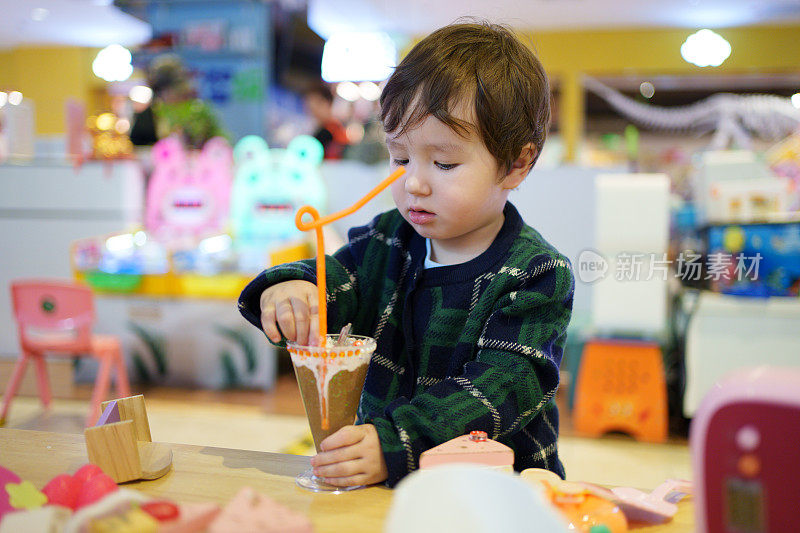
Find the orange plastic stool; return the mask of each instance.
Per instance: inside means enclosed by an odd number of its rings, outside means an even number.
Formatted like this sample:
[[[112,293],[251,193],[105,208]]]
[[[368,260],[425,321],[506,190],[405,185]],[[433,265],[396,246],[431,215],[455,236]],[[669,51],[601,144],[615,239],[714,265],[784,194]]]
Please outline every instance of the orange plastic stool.
[[[577,432],[589,436],[598,436],[610,431],[623,431],[641,441],[662,442],[666,440],[668,419],[666,385],[661,350],[657,343],[642,341],[592,339],[585,344],[577,378],[573,413],[574,427]]]
[[[44,355],[82,356],[89,355],[99,360],[99,367],[92,395],[90,411],[86,419],[86,426],[94,425],[100,414],[100,405],[108,393],[112,368],[116,371],[116,386],[119,397],[130,397],[130,387],[119,340],[116,336],[90,334],[94,316],[93,294],[88,286],[69,282],[46,280],[25,280],[11,283],[13,309],[18,328],[21,353],[5,391],[0,418],[0,426],[4,423],[12,401],[22,380],[28,362],[33,361],[36,367],[39,395],[43,405],[48,408],[51,400],[51,393]]]

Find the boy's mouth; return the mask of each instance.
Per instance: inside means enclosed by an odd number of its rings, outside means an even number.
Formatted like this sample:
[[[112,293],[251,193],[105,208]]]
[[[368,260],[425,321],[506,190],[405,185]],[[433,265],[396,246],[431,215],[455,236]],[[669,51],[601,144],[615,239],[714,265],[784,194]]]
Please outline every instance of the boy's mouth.
[[[435,214],[421,209],[409,208],[408,212],[409,218],[413,224],[425,224],[432,221],[435,216]]]

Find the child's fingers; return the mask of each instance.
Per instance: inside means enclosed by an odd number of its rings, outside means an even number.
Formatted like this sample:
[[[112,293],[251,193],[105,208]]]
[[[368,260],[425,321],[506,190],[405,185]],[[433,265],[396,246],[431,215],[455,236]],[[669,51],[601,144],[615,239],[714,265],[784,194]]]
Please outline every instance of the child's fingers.
[[[363,474],[363,462],[360,458],[356,459],[334,463],[326,465],[314,467],[313,471],[315,475],[322,477],[345,478],[359,474]]]
[[[270,340],[275,343],[280,342],[281,336],[276,323],[276,318],[275,305],[269,304],[266,308],[262,308],[261,319],[262,328]]]
[[[317,345],[319,337],[319,307],[317,303],[317,296],[315,292],[308,296],[308,304],[310,316],[309,335],[309,345]]]
[[[316,314],[312,314],[311,317],[309,329],[309,345],[313,346],[317,346],[319,343],[319,316]]]
[[[367,480],[367,476],[363,474],[356,474],[356,475],[345,477],[323,477],[323,481],[331,485],[342,487],[365,485],[369,484]]]
[[[363,433],[357,426],[349,425],[340,429],[325,439],[320,444],[321,450],[328,451],[342,447],[351,446],[360,442],[363,438]]]
[[[314,468],[359,459],[361,458],[361,453],[353,447],[349,446],[335,449],[327,452],[323,451],[319,453],[311,459],[311,463]]]
[[[295,319],[292,305],[288,299],[282,299],[276,305],[276,315],[278,324],[285,337],[289,340],[294,341],[296,338]]]
[[[310,312],[307,301],[303,298],[293,297],[290,300],[294,315],[295,328],[296,334],[296,343],[303,345],[309,345],[309,329],[311,321]]]

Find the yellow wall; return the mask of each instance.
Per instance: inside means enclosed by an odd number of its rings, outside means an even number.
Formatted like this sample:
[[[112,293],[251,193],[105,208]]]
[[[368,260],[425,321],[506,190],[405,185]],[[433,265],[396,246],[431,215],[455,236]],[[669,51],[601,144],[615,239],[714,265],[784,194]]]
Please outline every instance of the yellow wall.
[[[721,66],[701,68],[684,61],[680,54],[680,46],[695,29],[641,29],[545,32],[526,33],[525,37],[533,46],[548,72],[561,87],[560,127],[565,145],[567,160],[573,161],[584,129],[584,101],[581,77],[583,73],[598,75],[643,75],[669,74],[682,76],[722,74],[800,72],[800,26],[767,26],[731,28],[714,30],[731,44],[732,53]]]
[[[21,47],[0,52],[0,90],[17,90],[22,92],[24,97],[33,101],[35,106],[36,128],[37,135],[52,135],[61,134],[65,131],[64,116],[65,101],[69,98],[74,98],[85,103],[88,111],[93,112],[97,103],[98,89],[103,87],[104,82],[96,77],[91,70],[91,63],[97,52],[95,49],[71,47]]]
[[[529,33],[525,36],[530,40],[549,73],[556,75],[566,72],[575,71],[606,75],[638,73],[651,74],[655,73],[689,75],[729,74],[745,72],[800,71],[800,26],[764,26],[721,29],[714,30],[731,44],[732,52],[728,59],[719,67],[700,68],[683,60],[680,54],[680,46],[695,29],[672,29],[541,32]]]

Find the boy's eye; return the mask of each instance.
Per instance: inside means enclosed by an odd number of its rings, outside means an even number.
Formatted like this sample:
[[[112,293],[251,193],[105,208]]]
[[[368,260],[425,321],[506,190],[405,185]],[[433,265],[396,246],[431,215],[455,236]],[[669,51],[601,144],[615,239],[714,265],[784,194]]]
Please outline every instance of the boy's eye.
[[[435,162],[435,165],[439,168],[443,170],[450,170],[458,166],[458,164],[449,164],[445,163]]]
[[[408,165],[408,159],[399,159],[395,158],[394,160],[393,158],[393,163],[400,166],[405,166],[407,163]]]

